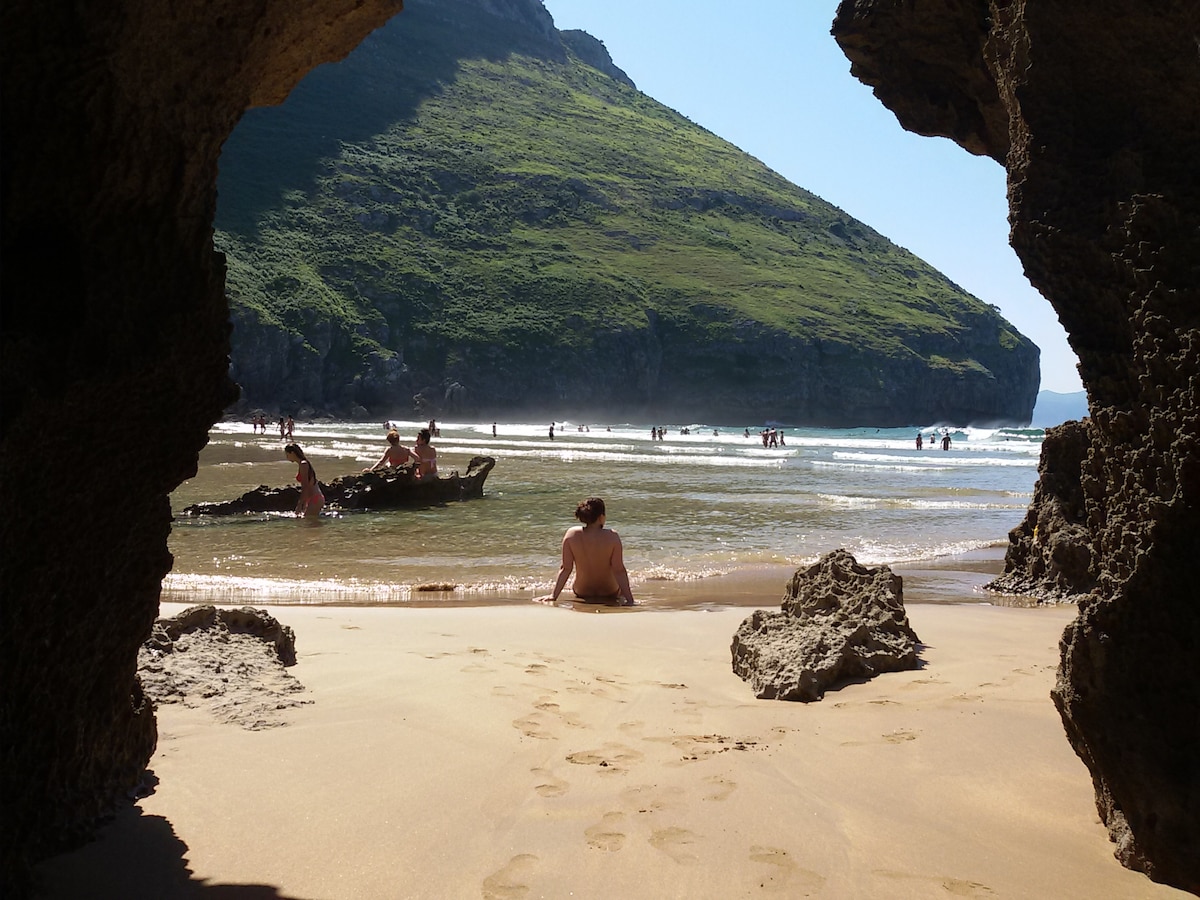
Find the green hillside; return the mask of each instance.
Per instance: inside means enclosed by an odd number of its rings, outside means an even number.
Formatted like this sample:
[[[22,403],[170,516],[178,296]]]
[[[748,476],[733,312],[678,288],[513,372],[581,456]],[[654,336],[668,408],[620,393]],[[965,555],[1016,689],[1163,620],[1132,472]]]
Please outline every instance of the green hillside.
[[[1038,388],[1037,350],[996,312],[887,239],[632,87],[595,41],[578,32],[559,34],[537,0],[512,0],[504,17],[488,14],[480,0],[408,0],[405,11],[342,63],[316,70],[281,108],[252,112],[231,138],[222,157],[217,242],[227,255],[235,326],[234,370],[249,403],[306,406],[346,414],[577,412],[715,419],[738,413],[820,425],[1027,420]]]

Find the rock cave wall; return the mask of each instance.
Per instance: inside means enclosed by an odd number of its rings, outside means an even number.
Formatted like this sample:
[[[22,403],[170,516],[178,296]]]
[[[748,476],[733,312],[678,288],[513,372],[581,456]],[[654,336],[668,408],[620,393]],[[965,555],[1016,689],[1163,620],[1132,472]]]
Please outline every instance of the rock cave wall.
[[[84,837],[113,801],[136,785],[156,744],[154,716],[136,678],[136,654],[157,616],[160,581],[169,568],[170,491],[194,472],[209,429],[237,394],[228,376],[229,330],[222,257],[211,246],[218,155],[225,139],[247,107],[277,103],[313,65],[345,55],[370,31],[402,8],[399,0],[320,0],[298,5],[280,0],[74,4],[6,0],[0,19],[2,114],[0,268],[0,496],[5,497],[0,564],[0,754],[4,810],[0,861],[6,892],[24,893],[30,861]]]
[[[1092,413],[1079,478],[1098,584],[1079,604],[1080,614],[1063,635],[1055,698],[1071,744],[1090,770],[1100,811],[1123,863],[1165,883],[1200,893],[1200,631],[1200,606],[1190,569],[1200,554],[1200,420],[1200,5],[1191,0],[1107,0],[1088,4],[1059,0],[842,0],[833,29],[856,74],[912,132],[950,137],[970,152],[988,155],[1007,168],[1011,240],[1031,281],[1055,307],[1077,354]]]
[[[85,834],[113,799],[135,784],[156,742],[153,720],[135,676],[136,652],[155,620],[161,576],[168,570],[169,492],[192,473],[209,428],[236,393],[227,376],[228,326],[221,259],[211,246],[217,160],[222,143],[246,107],[279,102],[305,71],[344,54],[400,7],[400,0],[317,0],[300,6],[275,0],[70,5],[8,0],[0,13],[0,194],[0,398],[0,492],[8,506],[0,525],[0,694],[4,816],[0,860],[8,890],[20,894],[28,862]],[[1200,7],[1191,0],[1038,0],[845,0],[834,30],[860,78],[915,132],[949,136],[972,152],[990,155],[1008,168],[1013,242],[1032,281],[1052,301],[1071,337],[1089,393],[1094,433],[1081,478],[1098,557],[1100,582],[1065,635],[1056,698],[1073,745],[1092,771],[1099,807],[1127,862],[1172,885],[1198,890],[1200,697],[1200,611],[1187,573],[1200,548],[1200,459],[1197,442],[1200,215],[1200,68],[1197,64]]]

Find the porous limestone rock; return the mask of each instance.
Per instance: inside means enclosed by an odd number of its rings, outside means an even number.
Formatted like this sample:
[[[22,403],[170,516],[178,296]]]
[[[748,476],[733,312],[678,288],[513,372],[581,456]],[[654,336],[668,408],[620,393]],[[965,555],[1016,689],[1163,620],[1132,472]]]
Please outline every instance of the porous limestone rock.
[[[249,634],[272,646],[276,657],[283,666],[296,665],[295,636],[293,629],[281,623],[266,611],[250,607],[232,608],[219,608],[212,605],[200,605],[188,608],[174,616],[157,619],[143,647],[154,652],[164,654],[173,652],[177,641],[184,635],[197,631],[212,631],[227,634]]]
[[[460,476],[457,470],[435,477],[417,478],[413,464],[336,477],[329,483],[319,483],[328,508],[346,511],[428,507],[482,497],[486,477],[496,463],[494,457],[476,456],[469,461],[466,474]],[[213,515],[228,515],[268,512],[289,512],[295,510],[300,495],[299,486],[293,484],[282,487],[260,486],[230,501],[201,502],[185,507],[182,516]]]
[[[211,246],[218,157],[223,143],[247,107],[280,102],[307,70],[348,53],[370,30],[401,9],[400,0],[310,0],[304,4],[226,0],[65,4],[7,0],[0,15],[0,184],[0,297],[0,492],[8,509],[0,521],[0,776],[3,780],[0,858],[6,896],[26,894],[31,861],[87,836],[98,819],[139,780],[157,741],[153,715],[136,676],[137,653],[156,616],[162,576],[169,570],[170,491],[194,473],[210,427],[237,395],[228,373],[230,324],[224,288],[224,258]],[[61,453],[68,445],[78,449],[64,478]]]
[[[1039,474],[1030,508],[1022,523],[1010,531],[1003,574],[986,585],[987,589],[1004,593],[1031,596],[1048,603],[1079,602],[1097,586],[1094,566],[1093,535],[1088,527],[1086,507],[1081,480],[1089,446],[1089,425],[1085,422],[1068,422],[1046,430],[1038,470]]]
[[[1200,68],[1197,64],[1200,6],[1195,0],[1114,0],[1082,4],[1068,0],[842,0],[833,31],[858,76],[910,131],[952,138],[970,152],[989,156],[1007,169],[1011,241],[1031,282],[1052,303],[1076,353],[1089,400],[1088,450],[1079,472],[1097,587],[1079,603],[1080,615],[1064,632],[1057,683],[1052,693],[1072,745],[1091,772],[1098,807],[1124,864],[1174,886],[1200,894],[1200,609],[1192,572],[1200,553],[1200,126]]]
[[[909,625],[903,604],[903,581],[887,567],[869,568],[862,566],[844,548],[825,555],[817,563],[794,574],[779,612],[756,610],[737,629],[731,647],[733,671],[750,684],[757,698],[810,702],[822,699],[826,691],[851,681],[870,679],[881,673],[917,668],[917,636]]]
[[[304,686],[285,669],[296,664],[295,633],[265,611],[249,607],[223,608],[206,605],[188,608],[176,616],[158,619],[138,654],[138,673],[145,692],[157,705],[176,703],[204,710],[221,721],[250,730],[261,730],[286,724],[285,711],[313,702],[303,696]]]

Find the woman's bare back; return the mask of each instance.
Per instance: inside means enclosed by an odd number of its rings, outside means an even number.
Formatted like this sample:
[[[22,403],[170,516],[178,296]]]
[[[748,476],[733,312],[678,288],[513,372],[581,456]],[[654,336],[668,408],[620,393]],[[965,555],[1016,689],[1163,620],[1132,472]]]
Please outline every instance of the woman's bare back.
[[[622,592],[617,574],[625,575],[621,542],[617,533],[599,526],[576,526],[568,530],[564,538],[564,558],[568,549],[575,565],[575,578],[572,588],[576,596],[590,598],[605,598],[617,596]]]

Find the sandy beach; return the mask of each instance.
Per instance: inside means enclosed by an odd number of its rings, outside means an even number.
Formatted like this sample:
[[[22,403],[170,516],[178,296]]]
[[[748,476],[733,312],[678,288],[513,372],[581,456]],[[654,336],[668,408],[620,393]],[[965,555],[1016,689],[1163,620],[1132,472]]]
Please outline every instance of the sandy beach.
[[[1087,770],[1069,748],[1050,698],[1060,634],[1074,609],[909,603],[909,619],[922,640],[923,668],[845,687],[812,704],[759,701],[730,669],[729,640],[748,608],[579,612],[537,605],[477,608],[271,608],[272,614],[297,631],[298,664],[286,671],[303,686],[239,719],[239,700],[160,705],[154,789],[106,827],[98,841],[41,866],[43,884],[51,897],[428,898],[590,898],[867,897],[1144,898],[1187,896],[1120,867],[1097,816]]]

